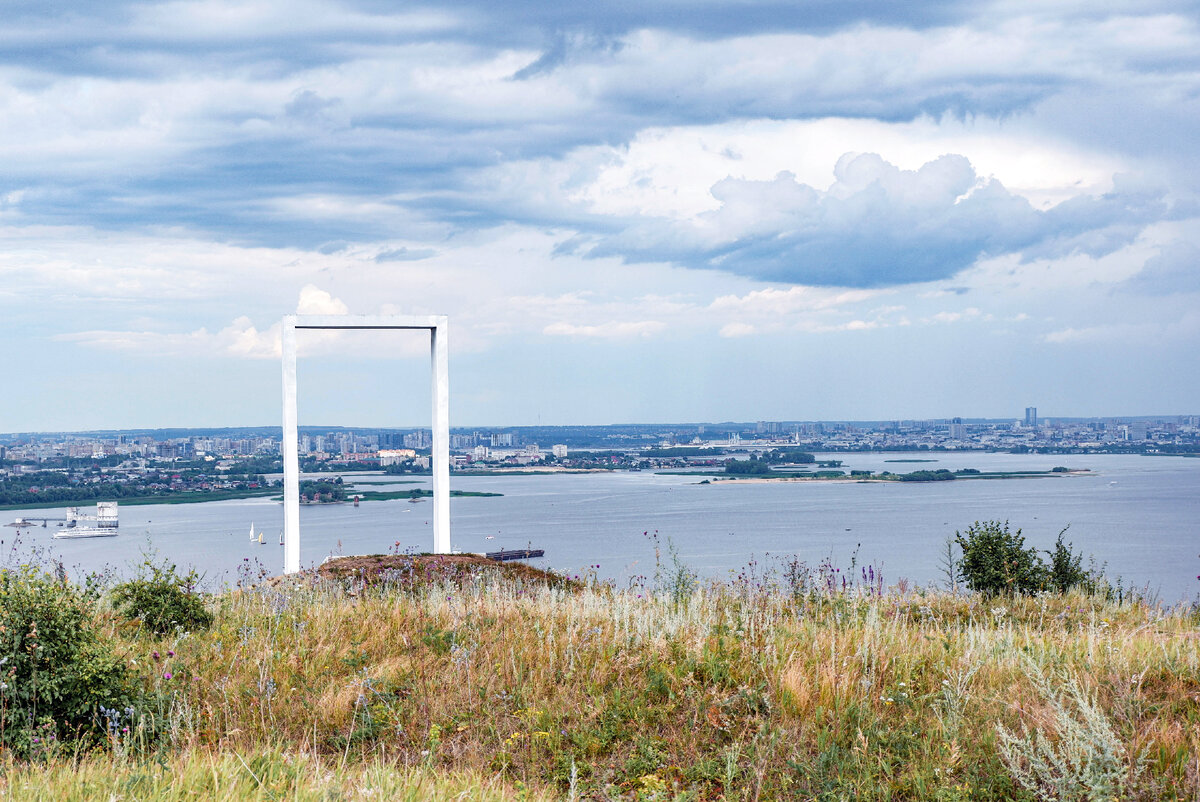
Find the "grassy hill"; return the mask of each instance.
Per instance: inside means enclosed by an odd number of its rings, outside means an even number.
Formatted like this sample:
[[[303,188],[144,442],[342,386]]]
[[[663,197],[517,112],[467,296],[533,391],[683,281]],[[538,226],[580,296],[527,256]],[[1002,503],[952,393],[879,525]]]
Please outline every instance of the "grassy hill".
[[[844,582],[833,566],[750,569],[725,583],[699,584],[682,566],[660,567],[656,578],[626,589],[470,558],[385,557],[329,563],[323,569],[241,588],[207,600],[215,622],[204,631],[155,638],[99,600],[92,613],[103,640],[130,666],[140,685],[140,708],[90,751],[62,737],[24,760],[7,753],[0,763],[0,788],[12,799],[913,799],[1194,799],[1200,791],[1200,634],[1196,611],[1076,594],[1007,598],[900,587],[881,593],[877,581]]]

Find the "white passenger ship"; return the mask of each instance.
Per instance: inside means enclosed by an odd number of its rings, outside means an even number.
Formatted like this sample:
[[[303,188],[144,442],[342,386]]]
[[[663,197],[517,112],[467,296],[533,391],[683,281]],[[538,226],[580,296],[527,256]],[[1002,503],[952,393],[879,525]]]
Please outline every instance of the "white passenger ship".
[[[82,514],[79,507],[71,507],[67,509],[66,524],[53,535],[55,539],[68,539],[106,537],[115,537],[118,533],[118,502],[114,501],[97,502],[96,516]],[[95,526],[85,525],[80,525],[80,521],[93,521],[97,521]]]

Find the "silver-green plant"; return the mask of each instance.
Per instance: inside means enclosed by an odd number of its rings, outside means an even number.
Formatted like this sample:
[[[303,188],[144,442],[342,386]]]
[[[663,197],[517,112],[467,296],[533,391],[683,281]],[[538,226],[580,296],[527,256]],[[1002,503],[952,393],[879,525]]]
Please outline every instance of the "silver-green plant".
[[[1138,786],[1144,766],[1143,756],[1129,753],[1096,700],[1082,689],[1077,679],[1067,676],[1057,689],[1037,665],[1030,661],[1024,671],[1053,711],[1053,732],[1023,724],[1023,732],[1019,735],[999,724],[996,729],[999,736],[1001,758],[1015,782],[1042,800],[1107,800],[1128,798]]]

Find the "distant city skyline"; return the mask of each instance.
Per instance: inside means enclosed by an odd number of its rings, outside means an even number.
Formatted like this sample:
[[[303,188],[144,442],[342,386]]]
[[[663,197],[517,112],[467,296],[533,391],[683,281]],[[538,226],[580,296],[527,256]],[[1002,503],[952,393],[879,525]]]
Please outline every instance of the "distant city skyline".
[[[929,418],[825,419],[674,421],[625,422],[610,424],[550,424],[544,425],[496,424],[455,425],[451,427],[453,444],[470,432],[475,438],[485,438],[491,446],[513,447],[520,432],[567,430],[677,430],[718,436],[733,432],[788,436],[797,432],[814,431],[814,427],[830,427],[830,431],[864,427],[876,429],[907,427],[926,430],[945,426],[952,436],[957,432],[965,433],[972,427],[1003,427],[1011,424],[1014,429],[1056,429],[1088,427],[1114,430],[1152,424],[1167,427],[1170,432],[1184,431],[1200,433],[1200,414],[1093,416],[1036,416],[1036,408],[1026,407],[1024,417],[941,416]],[[141,427],[128,429],[54,430],[19,432],[0,432],[0,441],[12,442],[32,438],[68,437],[83,440],[126,442],[157,437],[171,439],[238,441],[239,436],[254,438],[246,443],[272,439],[280,432],[277,424],[225,427]],[[323,442],[357,437],[364,433],[376,433],[371,448],[398,446],[427,449],[430,444],[430,428],[422,425],[391,425],[387,426],[328,424],[306,424],[300,426],[300,451],[324,450]]]
[[[1194,6],[1165,0],[1114,3],[958,2],[791,4],[770,0],[658,3],[381,4],[368,0],[254,1],[247,4],[118,1],[9,5],[0,55],[0,311],[0,430],[41,431],[269,423],[280,419],[279,320],[288,313],[449,315],[451,425],[597,424],[661,420],[1023,418],[1026,406],[1047,418],[1195,412],[1200,394],[1200,300],[1200,16]],[[323,333],[301,339],[300,422],[419,426],[429,418],[428,353],[422,336]]]

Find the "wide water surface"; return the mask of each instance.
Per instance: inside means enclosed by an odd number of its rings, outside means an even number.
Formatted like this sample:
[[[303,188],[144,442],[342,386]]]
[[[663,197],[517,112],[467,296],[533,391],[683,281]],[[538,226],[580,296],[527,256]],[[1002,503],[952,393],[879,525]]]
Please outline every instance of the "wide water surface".
[[[727,577],[753,564],[760,569],[794,557],[814,566],[828,557],[845,569],[855,551],[860,565],[871,564],[891,584],[902,578],[921,585],[944,580],[939,564],[947,538],[977,520],[1007,520],[1024,531],[1028,544],[1047,549],[1065,526],[1076,550],[1092,556],[1127,585],[1147,587],[1168,603],[1195,597],[1200,585],[1200,459],[1104,455],[938,454],[831,454],[845,469],[903,472],[922,469],[1045,470],[1055,466],[1092,469],[1090,474],[1030,479],[978,480],[925,483],[787,482],[723,481],[701,485],[702,476],[656,475],[650,472],[452,477],[452,488],[504,493],[503,497],[451,499],[453,547],[468,553],[529,546],[545,549],[546,557],[532,563],[574,574],[598,565],[597,574],[623,584],[656,574],[656,545],[664,570],[671,568],[671,548],[679,561],[703,577]],[[32,528],[20,536],[22,550],[43,548],[73,571],[113,568],[124,574],[146,551],[204,572],[213,586],[238,580],[239,574],[278,573],[282,568],[282,505],[266,498],[200,504],[125,506],[120,510],[121,534],[114,539],[52,540],[53,528]],[[432,543],[431,502],[394,501],[302,507],[302,563],[316,564],[328,555],[430,550]],[[360,485],[360,490],[400,490],[429,485],[421,483]],[[62,515],[62,511],[21,510],[4,515]],[[264,533],[265,546],[249,540],[250,524]],[[10,545],[16,530],[3,528],[0,535]],[[898,459],[932,459],[936,462],[898,463]],[[377,482],[387,477],[356,475]]]

